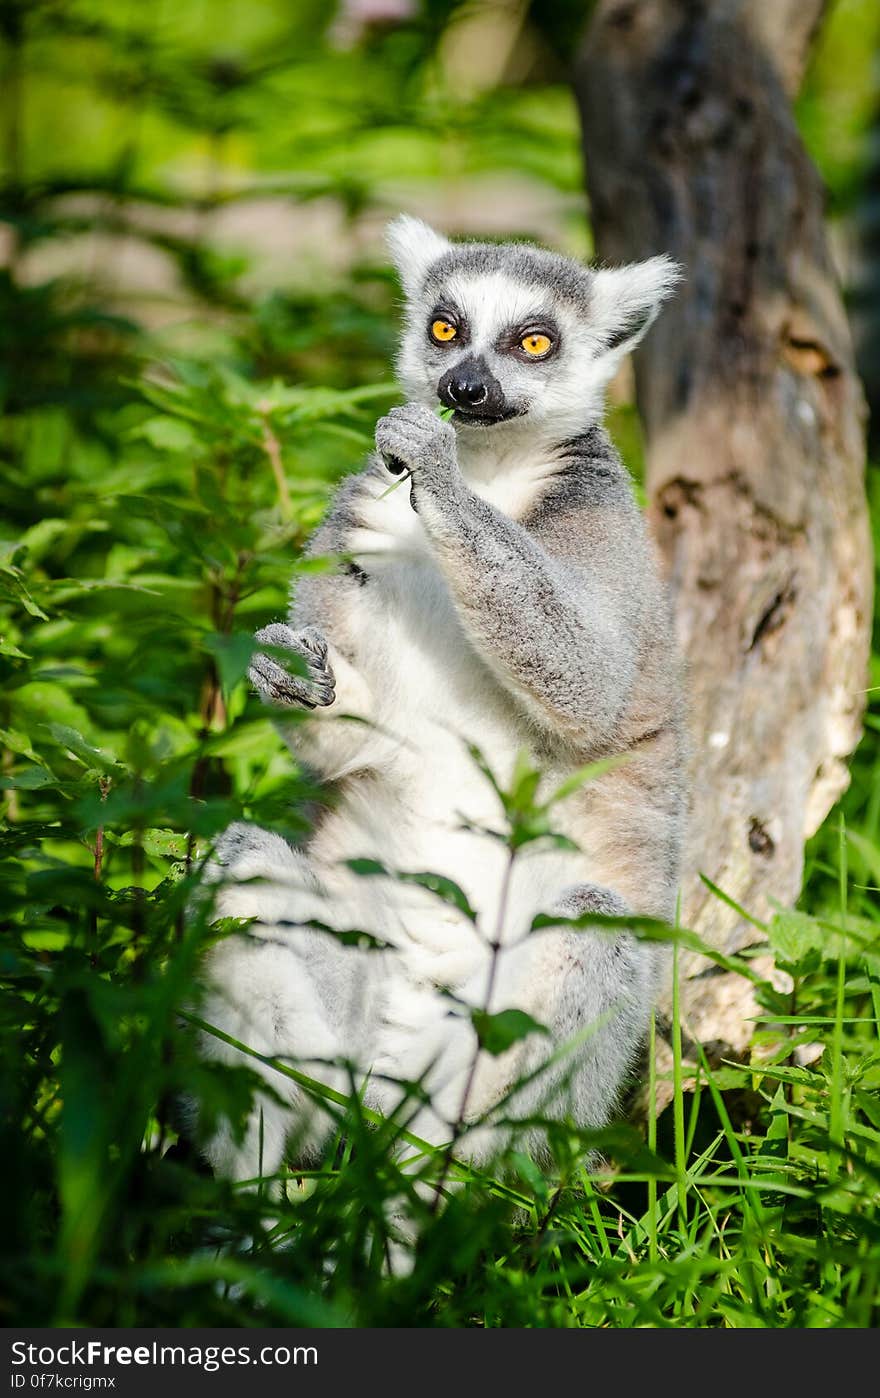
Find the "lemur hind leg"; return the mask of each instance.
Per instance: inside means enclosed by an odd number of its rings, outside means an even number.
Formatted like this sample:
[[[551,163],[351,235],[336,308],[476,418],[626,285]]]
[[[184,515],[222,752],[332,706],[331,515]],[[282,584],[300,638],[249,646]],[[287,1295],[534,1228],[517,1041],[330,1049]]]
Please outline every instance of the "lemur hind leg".
[[[581,929],[556,928],[532,934],[544,941],[538,952],[540,984],[557,988],[549,1007],[536,1005],[535,1014],[549,1029],[554,1050],[571,1043],[573,1051],[514,1098],[513,1115],[520,1117],[546,1108],[555,1116],[562,1104],[579,1126],[594,1127],[604,1124],[613,1110],[644,1039],[657,986],[657,949],[639,940],[626,929]],[[624,918],[632,912],[623,899],[609,888],[586,883],[569,886],[557,900],[552,913],[572,918],[591,913]],[[528,1065],[534,1069],[547,1056],[546,1041],[535,1040]]]
[[[549,1029],[549,1037],[535,1034],[500,1058],[479,1052],[474,1030],[467,1018],[446,1018],[442,1048],[427,1078],[431,1099],[409,1123],[410,1131],[438,1146],[465,1128],[455,1143],[455,1157],[479,1168],[492,1165],[508,1145],[526,1139],[533,1155],[545,1160],[548,1152],[545,1128],[529,1123],[568,1116],[579,1127],[603,1126],[635,1061],[647,1026],[656,983],[655,950],[624,929],[568,929],[563,926],[535,932],[503,953],[496,1006],[507,1007],[512,999]],[[623,898],[608,888],[585,883],[570,886],[556,901],[551,913],[568,919],[591,913],[623,918],[632,913]],[[407,1211],[394,1217],[399,1241],[391,1250],[391,1271],[407,1274],[419,1228]],[[429,1208],[436,1207],[436,1186],[419,1180],[414,1188]],[[550,1065],[547,1060],[570,1043],[572,1051]],[[454,1175],[443,1174],[444,1191],[456,1189]]]
[[[424,1013],[418,1049],[431,1052],[426,1081],[431,1097],[410,1126],[414,1133],[436,1144],[449,1140],[454,1122],[468,1125],[455,1153],[477,1165],[488,1163],[511,1138],[510,1122],[569,1116],[578,1126],[597,1127],[607,1122],[644,1038],[657,986],[658,958],[655,946],[638,940],[627,928],[568,928],[563,925],[537,931],[501,951],[491,1009],[524,1008],[550,1032],[530,1035],[522,1044],[497,1057],[479,1051],[474,1028],[468,1017]],[[622,897],[607,887],[584,883],[570,886],[556,900],[550,914],[572,919],[591,913],[624,919],[633,912]],[[479,1006],[485,985],[485,969],[463,988],[462,998]],[[405,1076],[399,1063],[413,1060],[417,1049],[404,1056],[396,1044],[388,1077]],[[528,1140],[540,1156],[546,1147],[538,1129]]]
[[[368,955],[309,925],[314,921],[333,927],[332,903],[305,854],[290,847],[280,836],[237,822],[221,838],[207,876],[217,886],[213,915],[255,919],[244,933],[236,933],[213,946],[206,965],[206,996],[200,1011],[204,1019],[257,1053],[281,1060],[335,1089],[348,1090],[347,1071],[334,1063],[359,1056],[372,1015],[378,975]],[[263,1077],[270,1091],[256,1095],[242,1140],[237,1140],[226,1123],[200,1144],[214,1171],[239,1180],[277,1174],[291,1129],[294,1133],[291,1144],[299,1160],[313,1157],[332,1128],[333,1118],[290,1078],[206,1032],[201,1037],[206,1057],[252,1068]]]

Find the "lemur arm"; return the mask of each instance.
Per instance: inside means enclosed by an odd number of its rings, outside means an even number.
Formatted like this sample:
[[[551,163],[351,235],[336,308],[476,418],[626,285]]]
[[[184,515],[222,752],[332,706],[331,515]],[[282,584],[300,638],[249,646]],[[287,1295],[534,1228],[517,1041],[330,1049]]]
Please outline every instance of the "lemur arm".
[[[570,740],[588,747],[611,736],[636,677],[636,647],[631,627],[618,615],[611,589],[603,585],[599,566],[589,571],[550,554],[532,534],[472,491],[457,468],[454,430],[424,407],[409,405],[390,414],[377,427],[377,442],[381,455],[399,460],[411,469],[413,500],[468,635],[491,669],[542,724]]]
[[[256,653],[248,674],[263,700],[278,710],[277,724],[286,744],[324,780],[334,780],[379,761],[388,741],[373,731],[375,700],[367,680],[354,663],[355,645],[351,630],[351,594],[360,584],[360,570],[350,565],[343,571],[307,573],[298,578],[287,623],[273,623],[256,633],[256,640],[294,652],[302,663],[293,675],[272,656]],[[307,557],[331,557],[344,552],[345,537],[351,522],[351,498],[357,491],[356,477],[342,484],[330,511],[309,544]],[[282,716],[283,709],[305,709],[309,714],[292,724]]]
[[[424,512],[434,515],[429,530],[437,557],[468,634],[492,669],[542,721],[571,739],[600,743],[611,734],[635,679],[635,650],[626,636],[616,631],[612,600],[604,595],[599,580],[558,565],[526,531],[463,484],[451,497],[436,496]]]

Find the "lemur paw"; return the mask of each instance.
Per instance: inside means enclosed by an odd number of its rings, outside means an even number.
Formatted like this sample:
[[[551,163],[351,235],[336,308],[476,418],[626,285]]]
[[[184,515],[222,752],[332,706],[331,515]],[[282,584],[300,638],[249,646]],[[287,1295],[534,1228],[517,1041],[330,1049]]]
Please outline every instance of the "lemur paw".
[[[316,627],[307,627],[297,632],[284,623],[272,623],[255,633],[255,641],[290,650],[305,663],[306,675],[292,674],[278,661],[261,653],[254,654],[248,672],[249,679],[265,702],[281,706],[299,705],[309,708],[330,706],[335,700],[335,678],[329,662],[327,641]]]
[[[453,427],[422,404],[411,403],[393,409],[377,423],[375,437],[377,450],[390,473],[398,476],[406,470],[416,476],[435,471],[447,471],[456,464],[455,434]]]

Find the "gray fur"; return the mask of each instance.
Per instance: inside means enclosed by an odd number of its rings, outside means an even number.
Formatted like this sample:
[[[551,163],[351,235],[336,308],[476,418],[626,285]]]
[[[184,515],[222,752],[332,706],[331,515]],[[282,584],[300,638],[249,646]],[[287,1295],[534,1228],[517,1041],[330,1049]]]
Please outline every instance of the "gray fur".
[[[425,295],[438,294],[451,275],[457,272],[481,276],[494,271],[502,271],[524,285],[549,291],[554,299],[568,301],[583,315],[590,311],[592,274],[588,269],[558,254],[524,243],[497,244],[477,242],[470,242],[452,247],[430,267],[424,286]]]
[[[643,333],[676,278],[664,258],[629,269],[589,270],[553,254],[520,245],[452,244],[422,225],[403,219],[390,237],[409,303],[399,369],[411,400],[377,423],[375,457],[342,487],[309,552],[345,558],[338,570],[300,578],[288,620],[257,634],[305,659],[306,677],[258,654],[250,677],[268,703],[309,708],[307,719],[281,729],[299,756],[336,787],[338,798],[301,852],[262,831],[234,828],[215,867],[218,913],[255,918],[249,939],[222,942],[208,966],[213,1015],[221,1027],[267,1051],[314,1063],[332,1086],[345,1079],[331,1063],[348,1058],[369,1078],[366,1101],[384,1111],[397,1104],[395,1081],[423,1074],[432,1097],[411,1125],[417,1135],[448,1140],[477,1046],[470,1020],[450,1013],[439,987],[480,1008],[491,978],[493,1011],[517,1005],[547,1026],[550,1038],[533,1036],[499,1059],[481,1058],[465,1115],[483,1122],[463,1139],[462,1151],[483,1159],[504,1139],[491,1114],[523,1070],[531,1071],[563,1044],[578,1044],[570,1059],[507,1103],[507,1114],[566,1113],[585,1126],[605,1122],[638,1050],[662,970],[662,955],[629,934],[557,926],[529,933],[534,914],[553,909],[563,918],[589,912],[673,917],[685,810],[682,697],[668,604],[625,470],[600,423],[601,388],[625,349]],[[530,849],[516,865],[506,915],[499,895],[504,851],[477,828],[498,826],[496,798],[467,756],[463,740],[476,742],[503,781],[523,748],[542,766],[546,793],[587,762],[617,755],[622,761],[558,805],[557,824],[579,850]],[[463,352],[479,355],[519,415],[490,425],[460,414],[453,427],[434,413],[438,381]],[[478,931],[423,891],[386,879],[357,879],[345,863],[358,855],[412,872],[429,869],[459,881],[479,915]],[[321,1123],[294,1092],[287,1113],[266,1099],[263,1170],[275,1170],[291,1131],[302,1155],[320,1140]],[[547,362],[525,363],[506,330],[525,316],[548,325],[556,338]],[[432,344],[427,328],[441,292],[467,317],[467,346]],[[240,1151],[224,1136],[207,1145],[214,1164],[241,1177],[255,1173],[254,1128]],[[313,925],[367,929],[387,945],[382,951],[341,948]],[[387,459],[404,465],[410,476],[388,496]],[[491,944],[500,934],[502,949],[490,978]],[[207,1051],[235,1057],[213,1041]]]

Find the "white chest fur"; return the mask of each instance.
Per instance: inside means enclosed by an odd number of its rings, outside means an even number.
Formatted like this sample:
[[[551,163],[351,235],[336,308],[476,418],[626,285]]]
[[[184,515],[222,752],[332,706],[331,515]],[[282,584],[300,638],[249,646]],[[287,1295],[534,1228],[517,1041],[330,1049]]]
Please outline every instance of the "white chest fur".
[[[466,633],[419,516],[411,507],[409,481],[388,493],[382,477],[365,482],[367,495],[358,502],[359,522],[346,543],[369,579],[352,597],[355,663],[374,698],[373,723],[392,739],[370,786],[369,820],[339,811],[332,834],[332,856],[339,860],[368,853],[402,869],[443,874],[460,884],[479,913],[484,936],[495,936],[505,865],[504,846],[480,829],[502,830],[503,816],[498,798],[467,748],[474,743],[502,783],[510,778],[518,752],[530,745],[530,725]],[[545,463],[522,457],[500,464],[477,456],[464,460],[470,488],[513,519],[531,508],[552,472]],[[440,917],[436,900],[417,894],[407,901],[407,932],[429,958],[440,957],[444,965],[437,978],[461,984],[463,970],[473,967],[474,943],[456,918]],[[547,907],[565,879],[558,853],[530,856],[519,873],[506,933],[521,936],[534,912]],[[450,955],[465,957],[455,975],[447,963]]]
[[[425,558],[429,550],[421,522],[410,501],[411,485],[407,478],[390,490],[382,477],[366,480],[360,508],[361,524],[351,532],[349,547],[363,567],[367,567],[367,559],[378,569],[396,560]],[[547,484],[559,470],[559,464],[550,457],[516,446],[499,453],[478,446],[460,449],[461,474],[471,490],[513,521],[523,519],[539,500]]]

